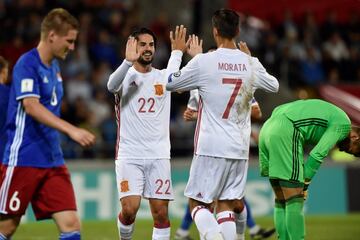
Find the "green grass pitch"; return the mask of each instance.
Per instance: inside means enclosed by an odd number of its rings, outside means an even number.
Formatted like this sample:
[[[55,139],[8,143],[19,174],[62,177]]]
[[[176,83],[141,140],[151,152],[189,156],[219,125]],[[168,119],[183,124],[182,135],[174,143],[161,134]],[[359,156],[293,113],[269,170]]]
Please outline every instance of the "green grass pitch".
[[[360,212],[359,214],[341,215],[306,216],[306,222],[307,240],[360,240]],[[13,240],[54,240],[58,239],[58,235],[56,227],[51,221],[45,221],[41,222],[34,222],[21,224],[13,238]],[[83,221],[82,238],[84,240],[114,240],[118,239],[115,221]],[[149,220],[137,220],[133,240],[150,240],[152,231],[152,222]],[[265,227],[270,227],[273,225],[271,217],[260,217],[256,219],[257,223]],[[180,224],[180,220],[172,220],[172,237],[174,232]],[[199,239],[197,233],[195,226],[191,227],[193,239]],[[274,237],[270,238],[272,240],[276,239],[275,235]],[[246,239],[250,239],[247,235]]]

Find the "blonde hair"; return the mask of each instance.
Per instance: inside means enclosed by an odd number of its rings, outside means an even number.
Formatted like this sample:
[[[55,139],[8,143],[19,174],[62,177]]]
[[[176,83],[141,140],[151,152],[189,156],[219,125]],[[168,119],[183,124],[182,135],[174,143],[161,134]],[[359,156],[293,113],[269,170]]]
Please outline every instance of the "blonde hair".
[[[55,8],[48,13],[43,20],[41,24],[41,39],[43,40],[48,36],[49,32],[53,30],[57,34],[61,35],[65,35],[67,34],[69,30],[79,30],[79,23],[77,19],[66,10],[62,8]]]

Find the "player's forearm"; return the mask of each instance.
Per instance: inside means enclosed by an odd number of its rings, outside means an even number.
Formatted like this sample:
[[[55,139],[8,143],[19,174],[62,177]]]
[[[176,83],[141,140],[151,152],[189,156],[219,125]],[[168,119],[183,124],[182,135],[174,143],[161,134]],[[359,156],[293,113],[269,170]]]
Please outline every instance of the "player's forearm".
[[[37,100],[24,99],[23,101],[23,105],[26,113],[40,123],[52,128],[56,129],[68,135],[72,130],[76,127],[60,118],[52,113]]]
[[[197,56],[188,62],[188,64],[183,68],[181,70],[168,75],[168,83],[165,88],[169,91],[186,91],[198,88],[199,82],[199,66],[198,62],[199,58],[198,59],[199,54]]]
[[[306,162],[305,161],[304,170],[304,177],[305,181],[311,181],[311,180],[314,176],[318,170],[322,162],[322,160],[315,159],[315,158],[310,155],[309,156]]]
[[[257,72],[256,75],[260,82],[259,87],[260,88],[268,92],[278,92],[279,88],[279,83],[277,79],[273,76],[267,73],[266,71],[264,72],[260,71],[262,72]]]
[[[166,90],[171,91],[181,91],[181,92],[190,90],[195,89],[194,82],[193,82],[195,77],[194,73],[190,73],[186,71],[181,70],[181,71],[176,72],[169,75],[168,80],[168,82],[166,86]]]
[[[258,81],[258,85],[259,84],[257,87],[269,92],[278,92],[279,88],[279,83],[277,79],[266,71],[266,70],[257,58],[253,57],[251,59],[253,67],[254,67],[255,75]]]
[[[185,80],[177,79],[174,81],[168,82],[166,86],[166,90],[169,91],[179,91],[181,92],[190,90],[187,85]],[[168,77],[171,78],[171,75]]]
[[[171,73],[178,71],[180,67],[182,59],[183,53],[182,51],[178,50],[173,50],[171,53],[170,60],[169,58],[168,64],[166,70],[168,76]]]
[[[125,77],[129,69],[132,65],[133,64],[125,59],[119,67],[110,75],[107,85],[108,90],[113,93],[117,92],[120,88]]]

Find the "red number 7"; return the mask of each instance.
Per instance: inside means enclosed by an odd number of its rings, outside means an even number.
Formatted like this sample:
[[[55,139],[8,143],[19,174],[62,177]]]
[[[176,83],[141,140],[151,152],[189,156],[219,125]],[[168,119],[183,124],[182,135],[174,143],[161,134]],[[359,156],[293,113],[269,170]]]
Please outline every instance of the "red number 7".
[[[222,118],[224,119],[228,119],[231,107],[232,107],[238,94],[242,84],[242,80],[241,79],[237,79],[223,78],[222,81],[223,84],[234,84],[235,86],[233,90],[232,94],[229,100],[226,108],[223,114]]]

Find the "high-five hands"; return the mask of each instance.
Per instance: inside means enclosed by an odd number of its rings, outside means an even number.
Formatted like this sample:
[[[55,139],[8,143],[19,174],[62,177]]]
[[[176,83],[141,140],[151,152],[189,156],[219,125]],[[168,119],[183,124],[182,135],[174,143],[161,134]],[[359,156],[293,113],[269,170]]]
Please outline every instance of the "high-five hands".
[[[134,37],[130,36],[127,41],[125,55],[126,60],[131,62],[135,62],[140,56],[140,54],[141,53],[137,52],[137,41]]]
[[[192,57],[193,57],[198,54],[203,52],[202,43],[203,45],[203,40],[201,39],[199,40],[198,36],[197,36],[194,34],[191,35],[190,35],[188,40],[189,44],[188,48],[187,49],[187,53]]]
[[[190,38],[187,42],[185,41],[186,37],[186,33],[187,29],[182,25],[178,26],[176,26],[175,31],[176,32],[170,31],[170,36],[171,46],[172,50],[179,50],[183,52],[185,52],[187,48],[190,43]]]

